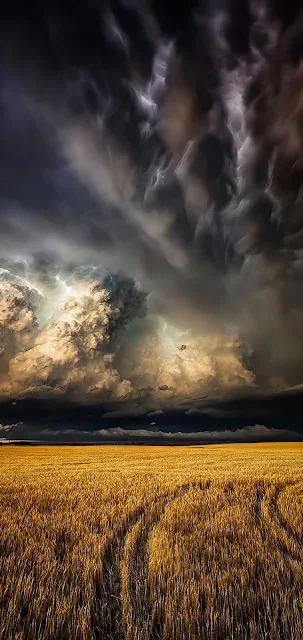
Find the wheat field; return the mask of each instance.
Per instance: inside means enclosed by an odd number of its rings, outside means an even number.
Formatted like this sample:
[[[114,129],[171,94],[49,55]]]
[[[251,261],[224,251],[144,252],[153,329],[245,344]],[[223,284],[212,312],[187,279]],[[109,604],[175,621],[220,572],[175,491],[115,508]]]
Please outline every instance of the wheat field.
[[[38,446],[34,447],[2,446],[0,452],[0,640],[134,640],[163,639],[241,640],[247,639],[298,640],[303,638],[303,465],[303,443],[279,443],[195,446]]]

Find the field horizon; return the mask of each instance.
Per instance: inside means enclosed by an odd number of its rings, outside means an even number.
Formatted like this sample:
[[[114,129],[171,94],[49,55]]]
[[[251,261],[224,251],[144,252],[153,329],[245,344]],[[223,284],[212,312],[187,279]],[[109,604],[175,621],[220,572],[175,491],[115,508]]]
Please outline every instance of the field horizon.
[[[66,445],[0,446],[0,640],[186,640],[299,639],[303,637],[303,515],[303,442],[178,445]]]

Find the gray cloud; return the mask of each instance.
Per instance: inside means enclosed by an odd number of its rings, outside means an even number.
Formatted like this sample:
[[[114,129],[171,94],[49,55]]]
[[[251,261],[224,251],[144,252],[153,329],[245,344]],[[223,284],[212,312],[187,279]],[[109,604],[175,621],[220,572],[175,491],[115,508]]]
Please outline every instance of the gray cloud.
[[[301,436],[297,433],[284,429],[270,429],[263,425],[253,425],[255,426],[244,427],[233,431],[229,430],[215,431],[199,431],[188,433],[180,432],[165,432],[160,430],[130,429],[124,429],[121,427],[114,427],[106,430],[101,428],[96,434],[103,439],[125,439],[127,440],[132,438],[145,440],[147,439],[155,440],[191,442],[204,442],[208,443],[215,442],[243,442],[271,440],[300,440]]]

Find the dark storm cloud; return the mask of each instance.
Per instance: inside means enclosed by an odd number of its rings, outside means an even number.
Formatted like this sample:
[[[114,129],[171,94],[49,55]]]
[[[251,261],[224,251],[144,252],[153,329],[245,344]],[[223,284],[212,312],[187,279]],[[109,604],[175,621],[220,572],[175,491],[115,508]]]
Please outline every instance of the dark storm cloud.
[[[6,102],[14,102],[16,90],[25,126],[32,131],[30,147],[34,147],[36,120],[29,114],[26,99],[34,103],[37,117],[37,102],[52,123],[64,128],[72,159],[80,175],[95,197],[102,200],[102,218],[110,217],[111,224],[98,220],[95,225],[101,237],[108,230],[109,242],[119,244],[119,259],[128,262],[130,249],[134,251],[134,271],[140,263],[145,279],[158,260],[160,272],[168,273],[162,286],[166,292],[178,285],[173,282],[180,277],[180,291],[188,281],[187,273],[177,273],[181,265],[189,259],[188,251],[192,241],[195,210],[195,190],[212,191],[222,192],[221,199],[225,202],[224,151],[220,141],[212,134],[207,138],[209,112],[216,101],[219,105],[219,83],[210,45],[209,29],[194,16],[186,11],[178,19],[186,18],[182,28],[178,21],[172,34],[168,37],[167,26],[157,5],[154,11],[140,11],[135,2],[133,7],[118,3],[101,6],[93,3],[89,7],[79,4],[72,15],[60,5],[46,3],[41,10],[29,5],[11,22],[7,17],[4,40],[5,64],[15,72],[18,89],[6,88]],[[32,152],[29,165],[42,167],[41,181],[37,180],[32,195],[30,180],[22,180],[20,197],[24,204],[28,198],[31,209],[40,208],[39,188],[50,196],[50,208],[60,211],[69,198],[63,187],[71,194],[75,187],[67,169],[59,165],[50,172]],[[191,139],[197,137],[197,149],[181,172],[187,174],[182,181],[178,175],[178,165],[185,162],[186,148]],[[10,138],[11,148],[23,146],[19,130]],[[57,150],[49,145],[49,155],[55,163]],[[87,243],[90,251],[95,245],[90,236]],[[107,176],[104,166],[111,163],[112,169]],[[82,215],[77,212],[77,221],[81,230]],[[136,214],[130,215],[130,208],[141,208]],[[212,163],[207,162],[207,152],[212,153]],[[71,225],[70,235],[78,237]],[[184,192],[189,211],[185,211]],[[82,206],[88,208],[83,195]],[[15,119],[20,124],[20,116],[16,113]],[[92,175],[96,163],[96,178]],[[11,184],[17,183],[13,174]],[[162,89],[166,79],[168,88]],[[16,171],[19,162],[13,162]],[[73,199],[71,205],[76,216]],[[23,90],[23,106],[20,83]],[[204,61],[201,70],[200,59]]]
[[[268,396],[255,394],[215,401],[204,400],[190,409],[165,409],[152,416],[143,404],[127,402],[107,404],[92,404],[88,407],[62,397],[49,400],[22,399],[15,402],[7,402],[0,405],[1,438],[43,441],[98,442],[120,441],[167,442],[206,442],[276,440],[301,440],[303,436],[301,419],[303,395],[297,391],[291,391]]]
[[[270,386],[296,384],[302,380],[302,249],[301,186],[303,175],[301,111],[302,77],[301,17],[298,4],[269,1],[243,2],[239,0],[197,1],[177,5],[153,0],[76,3],[72,11],[67,3],[25,3],[18,12],[13,2],[2,11],[0,81],[0,165],[1,266],[15,276],[34,279],[35,286],[49,290],[58,272],[66,281],[84,264],[96,265],[137,279],[148,293],[152,318],[136,328],[145,341],[149,329],[154,340],[159,315],[190,332],[183,351],[177,343],[175,356],[163,364],[154,345],[150,374],[142,366],[149,356],[145,345],[135,367],[132,362],[133,348],[123,343],[114,363],[133,381],[141,378],[142,394],[154,385],[160,394],[173,392],[179,403],[184,389],[201,382],[213,392],[235,380],[237,384]],[[40,356],[42,337],[61,333],[48,323],[14,362],[26,369],[27,358]],[[202,356],[206,347],[196,336],[226,332],[245,339],[246,350],[236,338],[218,346],[212,338],[205,363]],[[20,300],[19,292],[9,294],[12,301]],[[29,294],[24,288],[21,307]],[[203,363],[203,376],[196,362]]]

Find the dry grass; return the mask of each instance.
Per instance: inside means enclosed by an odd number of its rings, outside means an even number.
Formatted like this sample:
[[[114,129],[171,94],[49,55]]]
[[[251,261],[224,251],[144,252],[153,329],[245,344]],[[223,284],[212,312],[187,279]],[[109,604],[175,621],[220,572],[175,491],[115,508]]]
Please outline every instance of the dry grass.
[[[303,465],[303,444],[226,445],[199,447],[6,447],[0,449],[0,640],[95,640],[99,639],[132,640],[220,640],[301,640],[303,636]]]

